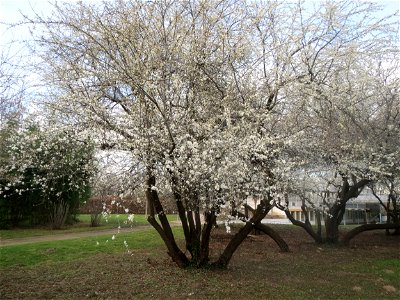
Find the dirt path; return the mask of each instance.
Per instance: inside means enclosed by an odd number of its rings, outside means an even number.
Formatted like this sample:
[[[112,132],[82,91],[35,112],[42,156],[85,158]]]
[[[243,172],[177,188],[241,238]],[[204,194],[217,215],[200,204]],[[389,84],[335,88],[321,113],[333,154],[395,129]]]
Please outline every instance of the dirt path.
[[[76,232],[67,233],[51,235],[39,236],[19,238],[9,239],[2,239],[0,236],[0,247],[3,246],[16,245],[27,244],[31,243],[52,241],[67,240],[85,237],[92,237],[105,235],[109,235],[111,236],[118,233],[118,229],[114,228],[115,229],[105,229],[96,231]],[[128,233],[140,231],[152,228],[151,225],[140,225],[130,228],[121,228],[119,231],[121,233]]]

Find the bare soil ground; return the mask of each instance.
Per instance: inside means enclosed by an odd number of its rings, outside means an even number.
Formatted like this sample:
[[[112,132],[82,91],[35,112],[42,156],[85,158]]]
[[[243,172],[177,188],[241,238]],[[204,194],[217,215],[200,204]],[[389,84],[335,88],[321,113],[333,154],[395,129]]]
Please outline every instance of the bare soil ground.
[[[228,270],[181,270],[172,263],[163,247],[111,255],[99,254],[88,259],[69,262],[43,264],[32,267],[15,267],[1,270],[0,290],[2,299],[200,299],[394,299],[400,299],[400,237],[387,236],[381,231],[366,232],[355,238],[349,247],[320,246],[315,244],[303,231],[297,228],[287,226],[276,228],[290,245],[291,253],[281,253],[271,239],[264,235],[253,235],[248,237],[235,254]],[[213,236],[211,253],[216,256],[221,252],[229,237],[222,231],[216,230]]]

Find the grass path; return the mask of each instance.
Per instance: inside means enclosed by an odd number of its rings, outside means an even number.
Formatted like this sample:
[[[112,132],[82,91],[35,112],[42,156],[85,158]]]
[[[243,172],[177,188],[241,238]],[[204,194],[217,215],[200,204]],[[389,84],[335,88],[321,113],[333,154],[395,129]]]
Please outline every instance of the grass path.
[[[139,225],[129,228],[125,228],[117,229],[119,228],[107,229],[101,229],[94,231],[75,232],[59,234],[55,235],[35,236],[29,237],[8,239],[4,239],[0,238],[0,247],[2,246],[19,245],[40,242],[67,240],[86,237],[93,237],[105,235],[111,235],[119,233],[129,233],[133,232],[140,231],[151,228],[151,225]]]

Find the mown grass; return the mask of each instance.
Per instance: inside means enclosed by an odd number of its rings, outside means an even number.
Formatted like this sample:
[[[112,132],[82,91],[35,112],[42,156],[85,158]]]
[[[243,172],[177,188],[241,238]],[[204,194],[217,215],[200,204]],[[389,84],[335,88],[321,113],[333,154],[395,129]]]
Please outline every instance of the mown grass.
[[[143,249],[162,246],[162,241],[156,231],[149,229],[148,230],[140,231],[127,234],[125,233],[116,233],[113,235],[109,235],[86,238],[80,238],[71,240],[44,242],[20,245],[6,246],[0,247],[0,267],[27,266],[32,266],[44,263],[68,261],[84,259],[91,256],[101,253],[106,254],[131,251],[135,249]],[[182,235],[180,230],[176,229],[175,234],[179,239]]]
[[[400,286],[400,259],[379,259],[373,262],[372,266],[368,267],[364,266],[364,271],[373,274],[377,277],[379,281],[385,282],[394,286]],[[399,251],[400,253],[400,248]]]
[[[127,227],[148,224],[145,215],[135,215],[133,221],[134,222],[128,222],[128,214],[114,214],[110,215],[106,218],[101,218],[100,226],[96,227],[90,227],[90,215],[86,214],[78,215],[79,222],[75,224],[64,228],[59,230],[53,230],[50,228],[45,227],[31,228],[16,228],[8,230],[0,230],[0,238],[5,239],[21,238],[38,236],[53,235],[63,234],[76,232],[95,231],[117,228],[119,226],[122,228]],[[168,219],[173,221],[177,219],[177,215],[168,215]]]

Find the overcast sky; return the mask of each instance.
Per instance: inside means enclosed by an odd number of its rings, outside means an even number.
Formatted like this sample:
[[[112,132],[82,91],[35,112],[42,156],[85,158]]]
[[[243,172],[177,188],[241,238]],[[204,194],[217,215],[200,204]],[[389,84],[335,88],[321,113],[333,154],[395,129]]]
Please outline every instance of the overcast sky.
[[[4,23],[8,24],[17,22],[22,20],[21,13],[28,15],[32,15],[33,11],[41,15],[48,15],[51,11],[51,3],[57,2],[54,0],[0,0],[0,46],[7,44],[10,40],[21,39],[27,36],[28,32],[27,32],[26,28],[20,28],[17,30],[7,30],[7,27]],[[84,2],[101,2],[101,0],[84,0]],[[77,2],[80,0],[67,0],[65,1],[57,1],[60,2]]]
[[[11,23],[16,22],[21,19],[21,12],[25,14],[31,14],[33,10],[41,15],[45,15],[51,13],[51,6],[50,2],[56,2],[53,0],[50,1],[46,0],[0,0],[0,23]],[[9,40],[22,38],[26,36],[27,32],[22,29],[15,30],[11,31],[6,31],[6,25],[0,24],[0,34],[1,38],[0,45],[8,44]],[[382,0],[376,0],[373,2],[378,2],[384,5],[385,9],[384,14],[394,13],[395,11],[400,9],[400,0],[390,0],[386,1]],[[101,2],[101,0],[82,0],[85,2]],[[77,2],[80,0],[68,0],[65,2]]]

